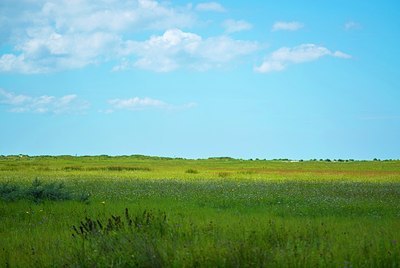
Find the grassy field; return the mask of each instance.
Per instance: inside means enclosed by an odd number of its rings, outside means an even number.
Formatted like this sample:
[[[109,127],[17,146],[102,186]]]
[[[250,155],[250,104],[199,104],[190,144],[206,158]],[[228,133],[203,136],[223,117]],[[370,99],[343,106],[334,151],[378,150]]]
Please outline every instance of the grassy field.
[[[0,158],[0,267],[133,267],[316,267],[400,267],[400,161],[361,161],[339,162],[315,161],[294,162],[284,161],[239,160],[226,158],[191,160],[138,156],[98,157],[45,156],[41,157],[9,156]]]

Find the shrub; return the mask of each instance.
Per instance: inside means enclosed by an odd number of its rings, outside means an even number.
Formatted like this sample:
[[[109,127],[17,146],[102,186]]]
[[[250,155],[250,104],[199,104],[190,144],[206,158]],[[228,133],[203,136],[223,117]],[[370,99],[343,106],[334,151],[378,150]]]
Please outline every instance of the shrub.
[[[75,196],[67,190],[62,182],[54,182],[46,184],[42,183],[37,177],[29,187],[22,187],[18,185],[12,184],[8,182],[0,184],[0,199],[4,201],[14,201],[24,199],[30,200],[36,203],[39,203],[46,200],[57,201],[69,200],[74,199],[83,202],[88,203],[90,195],[86,193],[82,193]]]
[[[16,185],[13,185],[9,182],[4,183],[0,184],[0,199],[6,201],[13,201],[19,199],[21,195],[21,191],[20,187]]]
[[[56,183],[56,182],[48,184],[43,184],[40,180],[36,178],[33,182],[31,186],[27,189],[26,194],[27,197],[35,202],[40,202],[44,200],[67,200],[71,199],[71,194],[66,191],[63,183]]]
[[[87,203],[89,203],[90,195],[91,197],[90,193],[84,192],[83,192],[79,194],[77,200],[83,203],[89,204]]]

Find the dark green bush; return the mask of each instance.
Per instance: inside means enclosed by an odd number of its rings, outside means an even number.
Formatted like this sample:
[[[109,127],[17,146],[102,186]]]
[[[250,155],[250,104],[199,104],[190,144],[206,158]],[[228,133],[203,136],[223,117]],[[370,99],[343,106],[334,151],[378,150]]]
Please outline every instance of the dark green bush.
[[[55,182],[48,184],[43,184],[40,180],[36,178],[33,182],[31,186],[27,189],[26,194],[27,197],[35,202],[40,202],[44,200],[67,200],[71,199],[71,194],[65,190],[64,184],[59,182]]]
[[[89,202],[90,196],[91,196],[90,194],[86,192],[83,192],[79,194],[77,198],[77,200],[83,203],[84,203],[88,204]]]
[[[83,202],[88,203],[90,195],[85,193],[74,195],[66,189],[64,184],[61,182],[54,182],[45,184],[37,178],[36,178],[29,187],[24,187],[8,182],[0,184],[0,200],[7,201],[14,201],[23,199],[30,200],[36,203],[39,203],[46,200],[54,201],[58,201],[69,200],[74,199]]]
[[[14,185],[9,182],[4,183],[0,184],[0,199],[6,201],[13,201],[19,199],[21,195],[21,190],[19,186],[18,185]]]

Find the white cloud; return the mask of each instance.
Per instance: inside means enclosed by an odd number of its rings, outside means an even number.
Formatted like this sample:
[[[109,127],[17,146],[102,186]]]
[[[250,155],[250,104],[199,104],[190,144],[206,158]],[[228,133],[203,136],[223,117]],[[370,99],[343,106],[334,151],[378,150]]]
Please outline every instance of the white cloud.
[[[134,32],[149,30],[163,30],[176,27],[188,27],[194,24],[196,18],[189,9],[184,7],[175,7],[152,0],[125,0],[121,1],[113,0],[94,1],[84,0],[41,0],[35,1],[21,0],[21,3],[13,1],[5,0],[9,2],[4,9],[0,8],[0,30],[2,39],[14,46],[13,50],[0,55],[0,72],[41,73],[69,69],[81,68],[91,64],[96,64],[113,60],[120,60],[120,51],[124,44]]]
[[[151,70],[161,72],[168,72],[183,67],[197,69],[204,69],[221,66],[231,61],[254,52],[258,46],[255,42],[237,40],[224,36],[208,38],[204,39],[196,34],[175,29],[166,30],[162,36],[152,36],[146,41],[122,40],[118,35],[100,32],[85,34],[68,35],[62,36],[49,29],[42,29],[31,33],[31,39],[19,45],[20,50],[24,52],[18,55],[12,54],[5,54],[0,57],[0,72],[42,73],[60,70],[80,68],[93,64],[115,60],[121,62],[112,70],[117,71],[125,69],[136,68]]]
[[[13,48],[0,55],[0,72],[33,73],[42,73],[81,68],[91,65],[110,63],[115,64],[114,71],[137,68],[161,72],[166,72],[183,68],[199,70],[229,66],[260,49],[257,42],[238,40],[226,35],[205,38],[197,34],[184,29],[193,26],[196,21],[195,11],[225,11],[224,7],[216,2],[206,2],[197,4],[194,9],[190,4],[182,7],[174,6],[168,2],[152,0],[102,0],[98,1],[84,0],[23,0],[17,1],[3,0],[0,10],[0,40],[4,40],[5,46]],[[252,25],[245,21],[226,20],[223,24],[227,33],[231,33],[251,29]],[[274,25],[275,30],[295,30],[304,26],[298,22],[279,22]],[[266,63],[265,70],[283,70],[290,61],[275,61]],[[338,51],[332,52],[332,56],[346,58],[350,56]],[[155,30],[159,33],[143,40],[143,35]],[[140,40],[136,37],[141,36]]]
[[[258,72],[263,73],[267,73],[275,71],[281,71],[285,69],[285,64],[281,62],[277,61],[267,61],[269,60],[265,61],[259,66],[255,68],[255,71]]]
[[[146,108],[164,108],[168,107],[168,104],[162,101],[154,99],[149,98],[145,98],[133,97],[135,98],[125,99],[112,99],[107,102],[115,109],[140,110]]]
[[[209,38],[203,38],[199,35],[179,29],[191,26],[196,20],[190,5],[183,7],[176,7],[153,0],[104,0],[100,1],[78,0],[40,0],[36,1],[24,0],[19,4],[9,0],[3,0],[9,2],[10,9],[8,13],[0,9],[1,16],[6,18],[7,25],[14,30],[6,31],[5,25],[0,27],[8,35],[7,40],[14,45],[12,50],[0,55],[0,72],[33,73],[42,73],[81,68],[92,65],[110,62],[115,64],[114,71],[137,68],[161,72],[165,72],[183,68],[202,70],[221,67],[256,50],[258,45],[254,42],[237,40],[224,36],[220,36]],[[244,21],[226,21],[227,32],[232,32],[248,29],[252,26]],[[163,35],[154,35],[144,41],[132,39],[138,31],[147,33],[151,30],[165,30]],[[202,10],[224,11],[223,7],[215,2],[199,3],[195,9]]]
[[[345,53],[340,51],[336,51],[332,54],[334,57],[346,59],[350,59],[351,57],[351,55]]]
[[[12,93],[0,88],[0,97],[1,95],[0,103],[4,104],[13,105],[20,105],[30,100],[31,98],[27,96],[23,95],[16,95]]]
[[[231,33],[249,30],[252,28],[252,25],[249,23],[243,20],[237,20],[227,19],[229,20],[225,20],[222,25],[227,33]]]
[[[272,27],[272,31],[279,31],[283,30],[288,31],[296,31],[304,27],[304,24],[300,23],[301,22],[294,21],[290,22],[278,21],[279,22],[275,22]]]
[[[221,12],[225,12],[226,10],[222,5],[216,2],[203,2],[205,3],[200,3],[196,5],[195,9],[199,11],[206,11]]]
[[[254,42],[235,40],[227,36],[223,36],[203,39],[200,35],[188,32],[184,32],[178,29],[172,29],[166,31],[162,36],[151,36],[148,40],[140,42],[136,41],[131,41],[127,42],[124,51],[125,56],[133,55],[138,58],[131,63],[128,59],[113,69],[119,70],[133,67],[161,72],[166,72],[181,68],[206,69],[214,67],[220,67],[233,61],[238,58],[249,54],[255,51],[259,46]]]
[[[349,21],[345,23],[344,28],[344,29],[348,31],[353,30],[360,30],[362,27],[360,23],[352,21]]]
[[[165,110],[182,109],[186,109],[194,107],[197,104],[193,103],[189,103],[178,106],[167,103],[163,101],[146,97],[145,98],[133,97],[135,98],[123,99],[113,99],[107,100],[112,109],[107,109],[105,113],[111,113],[117,110],[130,110],[134,111],[148,109],[161,109]]]
[[[297,64],[316,60],[320,58],[325,56],[329,56],[348,59],[352,57],[344,52],[338,51],[333,52],[328,49],[324,47],[313,44],[304,44],[292,48],[284,47],[277,50],[267,57],[265,61],[259,66],[255,67],[255,71],[262,73],[266,73],[276,71],[281,71],[285,69],[288,65],[293,64]]]
[[[0,72],[13,72],[15,71],[23,73],[32,73],[43,72],[45,68],[44,67],[40,68],[36,68],[31,64],[27,63],[25,60],[25,55],[22,54],[17,56],[18,55],[10,54],[2,54],[0,58]]]
[[[66,69],[81,68],[87,65],[97,63],[114,57],[117,52],[122,41],[117,35],[110,33],[102,32],[98,32],[82,34],[68,34],[62,35],[55,32],[50,27],[28,31],[29,38],[17,45],[17,49],[22,52],[18,55],[14,54],[5,54],[0,57],[0,71],[4,72],[41,73]]]
[[[203,41],[197,51],[200,57],[208,63],[213,64],[221,65],[221,64],[230,62],[242,56],[245,56],[250,54],[257,50],[259,46],[257,42],[237,40],[231,38],[226,36],[208,38]]]
[[[185,8],[172,7],[154,0],[106,0],[100,1],[78,0],[73,1],[69,0],[62,0],[60,1],[52,0],[46,2],[42,7],[40,12],[34,15],[39,15],[45,20],[53,22],[58,30],[62,29],[72,31],[88,32],[99,31],[112,31],[114,32],[131,31],[129,32],[146,29],[153,29],[164,30],[171,27],[186,27],[192,25],[195,19],[193,15]]]
[[[9,109],[8,110],[9,112],[22,113],[50,113],[54,114],[71,113],[80,113],[84,111],[89,108],[89,103],[85,101],[78,99],[78,96],[73,94],[60,97],[50,96],[45,95],[37,97],[30,96],[26,95],[18,95],[0,88],[0,104],[6,105]]]

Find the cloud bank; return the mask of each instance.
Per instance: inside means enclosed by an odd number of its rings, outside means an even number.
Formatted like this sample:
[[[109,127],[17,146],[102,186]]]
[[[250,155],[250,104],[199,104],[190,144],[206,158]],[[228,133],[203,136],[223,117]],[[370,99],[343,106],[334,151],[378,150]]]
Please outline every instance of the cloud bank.
[[[84,0],[76,1],[62,0],[36,1],[22,0],[20,10],[9,10],[7,14],[2,14],[6,22],[0,29],[6,31],[7,26],[12,26],[13,31],[8,31],[8,42],[13,44],[13,50],[0,55],[0,72],[33,73],[42,73],[83,68],[89,65],[94,65],[111,62],[115,63],[114,71],[137,68],[160,72],[166,72],[182,68],[201,70],[221,67],[240,57],[254,52],[257,48],[256,42],[236,40],[223,35],[205,38],[197,34],[182,29],[192,26],[197,21],[191,7],[176,7],[153,0],[126,0],[120,1],[112,0],[92,1]],[[244,21],[226,21],[226,28],[228,32],[242,31],[252,26]],[[225,10],[221,5],[215,2],[199,3],[194,10],[221,12]],[[162,35],[152,35],[149,39],[142,41],[133,39],[136,33],[164,31]]]
[[[191,31],[198,22],[198,15],[203,12],[227,12],[219,2],[203,2],[196,5],[176,6],[168,2],[152,0],[101,0],[97,1],[81,0],[22,0],[18,1],[4,0],[0,12],[0,37],[4,50],[0,57],[0,73],[17,73],[28,74],[45,73],[84,68],[89,66],[107,63],[111,65],[113,71],[140,69],[158,72],[169,72],[181,69],[186,69],[203,71],[208,69],[232,66],[260,50],[262,46],[255,41],[235,39],[231,34],[252,29],[253,25],[244,20],[227,19],[221,23],[221,34],[206,37]],[[301,62],[296,57],[304,56],[306,62],[327,55],[337,57],[348,58],[348,55],[339,51],[332,52],[325,48],[307,44],[293,48],[283,48],[274,52],[259,66],[254,69],[259,72],[282,71],[289,65]],[[272,31],[296,31],[305,26],[296,20],[291,22],[278,21],[272,26]],[[346,29],[354,29],[358,24],[349,21],[345,26]],[[283,54],[290,55],[285,58]]]

